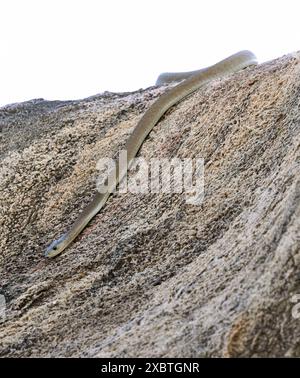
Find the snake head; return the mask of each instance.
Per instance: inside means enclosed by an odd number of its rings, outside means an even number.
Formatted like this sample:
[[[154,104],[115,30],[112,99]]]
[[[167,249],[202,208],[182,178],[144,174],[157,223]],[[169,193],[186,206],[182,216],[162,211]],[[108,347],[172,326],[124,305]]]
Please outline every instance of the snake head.
[[[66,239],[65,234],[58,239],[53,241],[47,248],[45,252],[45,257],[50,257],[50,258],[54,257],[59,254],[65,249],[66,245]]]

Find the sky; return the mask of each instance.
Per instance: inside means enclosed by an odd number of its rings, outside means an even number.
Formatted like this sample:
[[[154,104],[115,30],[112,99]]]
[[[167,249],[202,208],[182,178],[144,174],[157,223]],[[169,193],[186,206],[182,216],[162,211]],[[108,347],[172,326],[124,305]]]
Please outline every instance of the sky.
[[[160,72],[169,71],[184,71],[195,70],[212,64],[234,53],[245,49],[253,51],[261,63],[295,51],[300,50],[300,0],[253,0],[249,1],[235,0],[52,0],[0,0],[0,106],[7,104],[38,98],[50,100],[66,100],[83,98],[105,91],[131,91],[153,85]]]

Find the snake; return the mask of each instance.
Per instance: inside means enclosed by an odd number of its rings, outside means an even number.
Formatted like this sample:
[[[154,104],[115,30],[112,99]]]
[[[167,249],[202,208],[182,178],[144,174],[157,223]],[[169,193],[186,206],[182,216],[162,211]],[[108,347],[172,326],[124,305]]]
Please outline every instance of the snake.
[[[127,164],[121,164],[120,159],[116,162],[115,167],[108,175],[104,183],[105,187],[105,191],[97,191],[90,203],[85,207],[71,226],[69,230],[58,239],[53,241],[45,250],[45,256],[51,258],[56,256],[63,252],[74,240],[88,224],[90,221],[100,210],[126,174],[132,162],[149,133],[158,122],[168,109],[211,81],[236,72],[246,68],[257,64],[256,56],[252,52],[247,50],[243,50],[232,55],[211,66],[194,71],[186,72],[163,73],[158,76],[156,83],[157,86],[163,85],[175,82],[177,84],[164,93],[151,105],[138,122],[128,139],[124,148],[127,153]],[[115,179],[111,179],[112,174]]]

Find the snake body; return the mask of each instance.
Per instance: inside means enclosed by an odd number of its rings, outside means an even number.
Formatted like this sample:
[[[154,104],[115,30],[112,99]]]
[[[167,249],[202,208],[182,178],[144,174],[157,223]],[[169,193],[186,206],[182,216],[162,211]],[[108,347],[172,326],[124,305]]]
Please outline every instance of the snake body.
[[[45,256],[50,257],[58,256],[73,241],[105,204],[108,198],[125,175],[133,160],[148,134],[167,110],[190,94],[210,81],[218,78],[241,70],[249,66],[257,64],[255,55],[249,51],[241,51],[209,67],[195,71],[183,73],[164,73],[160,75],[157,80],[156,85],[183,80],[156,100],[145,113],[135,127],[125,146],[127,153],[127,166],[122,166],[118,160],[115,169],[109,174],[113,174],[116,180],[110,180],[107,178],[105,182],[106,190],[104,193],[97,192],[92,200],[74,222],[69,231],[53,242],[45,251]]]

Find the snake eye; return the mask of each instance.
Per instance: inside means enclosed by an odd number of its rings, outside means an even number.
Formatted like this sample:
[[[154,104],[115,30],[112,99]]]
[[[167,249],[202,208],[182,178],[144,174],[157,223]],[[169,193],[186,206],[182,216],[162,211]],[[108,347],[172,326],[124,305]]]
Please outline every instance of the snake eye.
[[[54,245],[53,250],[57,250],[57,246],[55,246]]]

